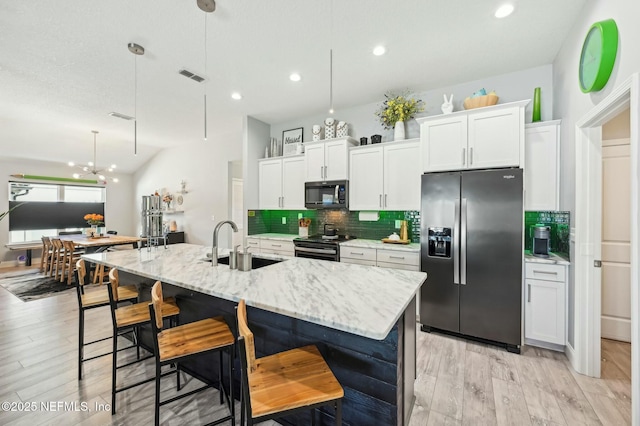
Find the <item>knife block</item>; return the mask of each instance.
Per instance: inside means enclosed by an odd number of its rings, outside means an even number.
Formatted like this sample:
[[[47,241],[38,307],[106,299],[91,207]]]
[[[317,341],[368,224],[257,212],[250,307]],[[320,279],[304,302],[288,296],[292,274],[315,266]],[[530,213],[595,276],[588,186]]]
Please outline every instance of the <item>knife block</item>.
[[[299,236],[302,237],[308,237],[309,233],[309,228],[307,227],[299,227]]]

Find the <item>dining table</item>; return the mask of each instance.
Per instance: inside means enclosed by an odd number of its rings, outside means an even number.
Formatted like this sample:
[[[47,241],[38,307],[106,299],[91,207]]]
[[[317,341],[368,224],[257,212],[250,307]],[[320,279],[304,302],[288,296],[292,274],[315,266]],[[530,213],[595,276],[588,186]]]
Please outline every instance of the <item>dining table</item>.
[[[83,234],[72,234],[70,235],[61,235],[58,237],[62,240],[71,240],[79,248],[84,248],[87,253],[98,252],[110,247],[120,245],[126,245],[131,244],[135,249],[138,243],[142,242],[144,238],[138,237],[114,235],[110,234],[99,236],[90,236]]]

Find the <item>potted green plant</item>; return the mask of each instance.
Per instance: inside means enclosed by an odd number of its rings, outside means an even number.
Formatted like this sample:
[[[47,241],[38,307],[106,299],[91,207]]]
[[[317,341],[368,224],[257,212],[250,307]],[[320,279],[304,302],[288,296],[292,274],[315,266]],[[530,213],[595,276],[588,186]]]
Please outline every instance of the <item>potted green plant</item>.
[[[394,128],[394,140],[400,140],[405,139],[405,132],[404,123],[408,120],[414,118],[417,113],[424,111],[424,101],[411,97],[408,91],[403,92],[398,94],[390,92],[385,94],[385,100],[376,113],[376,114],[384,128],[389,129]]]
[[[7,211],[0,213],[0,221],[10,214],[11,212],[22,205],[23,204],[18,204],[16,205]]]

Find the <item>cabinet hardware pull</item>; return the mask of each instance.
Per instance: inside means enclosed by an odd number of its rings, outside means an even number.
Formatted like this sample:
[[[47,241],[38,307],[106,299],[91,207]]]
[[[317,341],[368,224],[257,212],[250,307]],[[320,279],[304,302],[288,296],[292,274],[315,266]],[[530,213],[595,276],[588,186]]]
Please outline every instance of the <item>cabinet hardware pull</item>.
[[[385,194],[384,197],[384,207],[387,207],[387,195],[389,194]]]
[[[258,242],[249,241],[248,244],[251,245],[258,245]]]
[[[466,149],[464,148],[462,148],[462,164],[463,166],[466,165]]]
[[[473,147],[471,147],[470,150],[470,164],[473,164]]]
[[[403,260],[406,258],[403,256],[394,256],[390,255],[389,258],[392,259],[398,259]]]
[[[381,208],[382,206],[382,194],[380,194],[379,197],[379,204]]]
[[[355,255],[364,255],[364,253],[360,252],[350,252],[350,254]]]
[[[548,274],[553,275],[558,275],[558,272],[549,271],[533,270],[534,273]]]
[[[271,247],[280,247],[283,245],[279,244],[272,244],[274,243],[270,244],[273,246]]]
[[[284,195],[282,198],[282,207],[284,208],[285,207],[284,204]]]
[[[528,300],[527,300],[529,304],[531,301],[531,284],[528,284]]]
[[[327,173],[328,175],[327,168],[328,166],[324,166],[324,178],[327,179]]]
[[[321,166],[321,178],[324,178],[324,166]]]

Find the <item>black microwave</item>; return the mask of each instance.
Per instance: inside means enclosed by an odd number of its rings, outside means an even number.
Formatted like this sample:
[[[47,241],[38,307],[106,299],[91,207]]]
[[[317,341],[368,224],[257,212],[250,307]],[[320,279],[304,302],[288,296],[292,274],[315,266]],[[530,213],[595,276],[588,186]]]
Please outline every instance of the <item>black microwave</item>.
[[[341,181],[311,182],[305,182],[305,207],[309,209],[348,209],[348,181],[343,180]]]

